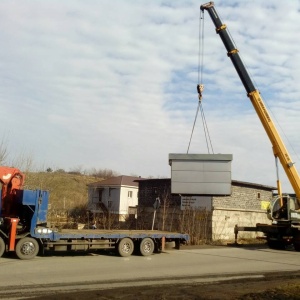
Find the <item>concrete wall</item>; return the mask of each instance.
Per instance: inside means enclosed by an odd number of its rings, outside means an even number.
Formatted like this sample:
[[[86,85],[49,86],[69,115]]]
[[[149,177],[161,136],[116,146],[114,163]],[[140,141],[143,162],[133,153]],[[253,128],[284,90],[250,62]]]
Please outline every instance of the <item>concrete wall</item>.
[[[232,196],[217,197],[213,197],[212,231],[212,240],[234,240],[234,225],[243,226],[248,226],[252,227],[256,225],[256,223],[265,223],[270,224],[270,221],[267,217],[266,212],[261,206],[262,201],[270,201],[272,198],[272,191],[261,188],[257,188],[249,186],[242,186],[232,185]],[[254,238],[262,235],[261,233],[249,232],[239,232],[239,238]]]
[[[120,209],[120,188],[116,188],[104,187],[100,189],[101,196],[99,194],[99,189],[92,187],[94,188],[89,188],[88,193],[89,198],[88,201],[88,209],[92,211],[98,212],[102,212],[100,204],[99,206],[100,199],[107,209],[112,213],[118,214]],[[110,206],[109,204],[110,201]]]
[[[133,206],[137,206],[138,204],[138,187],[121,187],[121,192],[119,202],[120,202],[119,207],[119,214],[127,216],[128,214],[128,208]],[[129,194],[131,191],[132,196],[130,198]]]
[[[235,236],[234,233],[234,229],[235,225],[242,226],[248,226],[252,227],[259,223],[266,223],[270,224],[270,220],[268,219],[265,212],[260,210],[254,211],[222,209],[214,209],[212,216],[212,240],[216,241],[223,240],[234,241]],[[254,232],[239,232],[238,238],[255,238],[258,236],[262,236],[262,233]]]
[[[248,185],[249,186],[237,185],[232,184],[231,192],[231,196],[223,196],[213,197],[213,207],[216,208],[220,207],[223,208],[227,208],[253,210],[261,210],[261,201],[270,201],[272,198],[272,191],[265,189],[252,186]]]
[[[90,188],[89,186],[88,191],[88,207],[87,205],[88,210],[93,211],[98,211],[100,209],[99,204],[99,190],[96,188]]]

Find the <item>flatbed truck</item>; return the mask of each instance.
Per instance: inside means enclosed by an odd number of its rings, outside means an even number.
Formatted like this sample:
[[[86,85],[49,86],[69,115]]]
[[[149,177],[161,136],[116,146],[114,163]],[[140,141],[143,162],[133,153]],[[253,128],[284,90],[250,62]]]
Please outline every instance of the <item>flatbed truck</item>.
[[[49,191],[35,190],[25,190],[21,188],[24,176],[20,171],[13,168],[4,167],[0,167],[0,180],[2,184],[0,208],[0,257],[6,252],[15,252],[16,256],[21,259],[31,259],[39,254],[43,254],[47,251],[94,251],[102,249],[115,249],[120,256],[124,257],[129,256],[135,251],[144,256],[148,256],[156,252],[162,251],[166,242],[175,242],[175,248],[179,249],[181,244],[185,243],[189,240],[189,236],[185,234],[164,231],[148,230],[116,230],[84,229],[80,230],[68,229],[59,230],[47,226],[47,218],[49,195]],[[5,179],[10,175],[9,180]]]

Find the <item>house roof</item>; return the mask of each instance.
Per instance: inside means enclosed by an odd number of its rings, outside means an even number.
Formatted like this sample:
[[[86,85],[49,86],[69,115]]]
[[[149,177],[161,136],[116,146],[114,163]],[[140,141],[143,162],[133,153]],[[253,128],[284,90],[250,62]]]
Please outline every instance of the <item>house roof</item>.
[[[255,187],[268,190],[277,190],[277,187],[265,185],[254,183],[244,182],[242,181],[232,180],[232,184],[234,185],[243,186]]]
[[[121,176],[113,177],[100,181],[89,184],[87,185],[90,187],[95,187],[114,186],[129,186],[138,187],[138,182],[135,180],[140,180],[141,178],[142,177],[138,177],[122,175]]]

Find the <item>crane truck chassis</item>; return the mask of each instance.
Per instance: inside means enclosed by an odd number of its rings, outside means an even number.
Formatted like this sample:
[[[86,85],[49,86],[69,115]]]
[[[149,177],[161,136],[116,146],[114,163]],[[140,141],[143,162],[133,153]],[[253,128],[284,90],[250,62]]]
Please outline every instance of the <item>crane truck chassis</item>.
[[[175,242],[175,248],[179,249],[181,244],[185,243],[190,239],[187,234],[176,233],[164,231],[148,230],[110,230],[90,229],[76,230],[68,229],[58,230],[47,227],[47,218],[49,195],[49,191],[37,190],[26,190],[21,188],[25,177],[18,169],[6,167],[0,167],[0,180],[2,187],[0,194],[0,258],[6,252],[15,252],[16,256],[21,259],[32,259],[38,254],[44,254],[46,250],[53,251],[95,251],[101,249],[115,249],[119,255],[124,257],[129,256],[136,250],[142,255],[147,256],[155,252],[163,251],[165,243],[171,241]],[[12,182],[17,182],[17,184],[12,184]]]
[[[220,37],[227,51],[227,55],[231,60],[240,78],[250,100],[271,142],[276,163],[276,167],[278,168],[277,160],[279,160],[296,194],[295,198],[282,194],[280,181],[277,168],[277,182],[278,196],[272,200],[267,211],[268,218],[272,221],[272,224],[257,224],[251,227],[244,227],[236,225],[234,229],[235,239],[237,243],[238,231],[245,231],[261,232],[264,234],[262,238],[266,239],[270,248],[283,249],[288,245],[293,245],[296,251],[300,251],[300,177],[290,156],[273,122],[261,96],[259,92],[255,87],[239,55],[239,51],[235,47],[234,43],[227,31],[227,26],[223,24],[214,7],[214,2],[211,1],[200,6],[200,9],[203,13],[205,9],[210,16],[216,28],[216,32]],[[201,95],[198,87],[199,99]]]

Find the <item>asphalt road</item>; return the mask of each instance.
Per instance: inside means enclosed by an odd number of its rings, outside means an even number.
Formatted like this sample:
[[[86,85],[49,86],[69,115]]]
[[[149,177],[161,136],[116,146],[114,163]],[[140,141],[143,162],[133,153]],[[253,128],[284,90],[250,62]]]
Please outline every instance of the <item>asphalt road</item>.
[[[203,247],[196,249],[171,250],[160,254],[155,254],[148,257],[132,256],[125,258],[112,254],[61,255],[48,255],[44,257],[37,257],[32,260],[21,260],[10,257],[0,258],[0,299],[20,299],[21,293],[24,297],[47,291],[47,293],[58,293],[62,291],[76,291],[97,290],[120,287],[151,285],[185,284],[196,283],[205,283],[217,281],[241,279],[263,279],[266,273],[295,272],[300,271],[300,252],[272,250],[264,247],[222,247]]]

